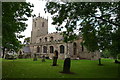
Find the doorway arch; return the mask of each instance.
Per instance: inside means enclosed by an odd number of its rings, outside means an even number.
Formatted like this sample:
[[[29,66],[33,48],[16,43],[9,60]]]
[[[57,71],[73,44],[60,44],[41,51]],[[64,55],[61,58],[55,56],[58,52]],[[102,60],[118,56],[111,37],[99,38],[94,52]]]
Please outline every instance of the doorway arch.
[[[38,45],[37,47],[37,53],[41,52],[40,51],[40,47]]]

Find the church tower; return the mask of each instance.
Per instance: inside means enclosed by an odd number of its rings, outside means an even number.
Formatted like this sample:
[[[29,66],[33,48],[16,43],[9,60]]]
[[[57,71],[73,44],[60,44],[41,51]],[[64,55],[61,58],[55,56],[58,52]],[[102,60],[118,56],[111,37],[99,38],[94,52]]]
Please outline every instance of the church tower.
[[[38,17],[33,19],[32,24],[31,38],[31,43],[35,43],[37,38],[38,37],[48,34],[48,20],[41,17],[40,18],[40,13]]]

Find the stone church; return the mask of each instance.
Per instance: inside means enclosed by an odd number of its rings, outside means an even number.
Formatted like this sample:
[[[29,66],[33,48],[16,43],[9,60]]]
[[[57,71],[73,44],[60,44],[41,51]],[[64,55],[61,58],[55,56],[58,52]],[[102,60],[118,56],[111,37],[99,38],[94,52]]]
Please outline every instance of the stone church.
[[[61,59],[65,59],[66,57],[70,57],[72,59],[86,59],[95,60],[99,58],[99,53],[97,52],[93,53],[89,53],[85,47],[81,45],[82,39],[82,37],[79,37],[79,39],[71,43],[68,43],[68,44],[64,42],[63,43],[63,39],[64,39],[62,35],[59,35],[61,34],[57,32],[49,33],[48,32],[48,20],[43,18],[39,16],[35,18],[33,18],[32,26],[31,37],[30,45],[31,53],[32,55],[37,54],[38,57],[43,57],[41,56],[45,55],[45,57],[49,57],[51,60],[54,55],[54,51],[57,50],[58,52],[58,58]]]

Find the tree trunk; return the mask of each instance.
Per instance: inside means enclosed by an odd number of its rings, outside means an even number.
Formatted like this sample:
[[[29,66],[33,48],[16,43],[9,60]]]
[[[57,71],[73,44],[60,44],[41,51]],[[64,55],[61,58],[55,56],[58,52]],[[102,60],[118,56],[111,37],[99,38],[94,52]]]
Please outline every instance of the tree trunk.
[[[101,65],[101,58],[99,58],[99,65]]]
[[[5,48],[1,49],[3,50],[3,52],[2,55],[3,53],[2,58],[4,58],[5,54]]]
[[[101,60],[101,54],[100,52],[99,64],[97,65],[102,65]]]
[[[68,53],[68,41],[67,43],[67,55]]]
[[[66,50],[67,48],[66,53],[66,58],[70,57],[69,56],[68,51],[69,53],[68,48],[68,43],[67,41]]]

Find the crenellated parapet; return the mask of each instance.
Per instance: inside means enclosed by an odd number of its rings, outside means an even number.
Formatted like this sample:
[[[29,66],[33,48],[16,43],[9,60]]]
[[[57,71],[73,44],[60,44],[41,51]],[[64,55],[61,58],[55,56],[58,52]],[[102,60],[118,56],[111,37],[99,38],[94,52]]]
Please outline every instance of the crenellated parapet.
[[[46,18],[42,16],[41,17],[39,12],[39,14],[36,18],[35,16],[31,18],[34,20],[32,21],[35,21],[39,19],[45,20],[48,21],[48,17]]]

